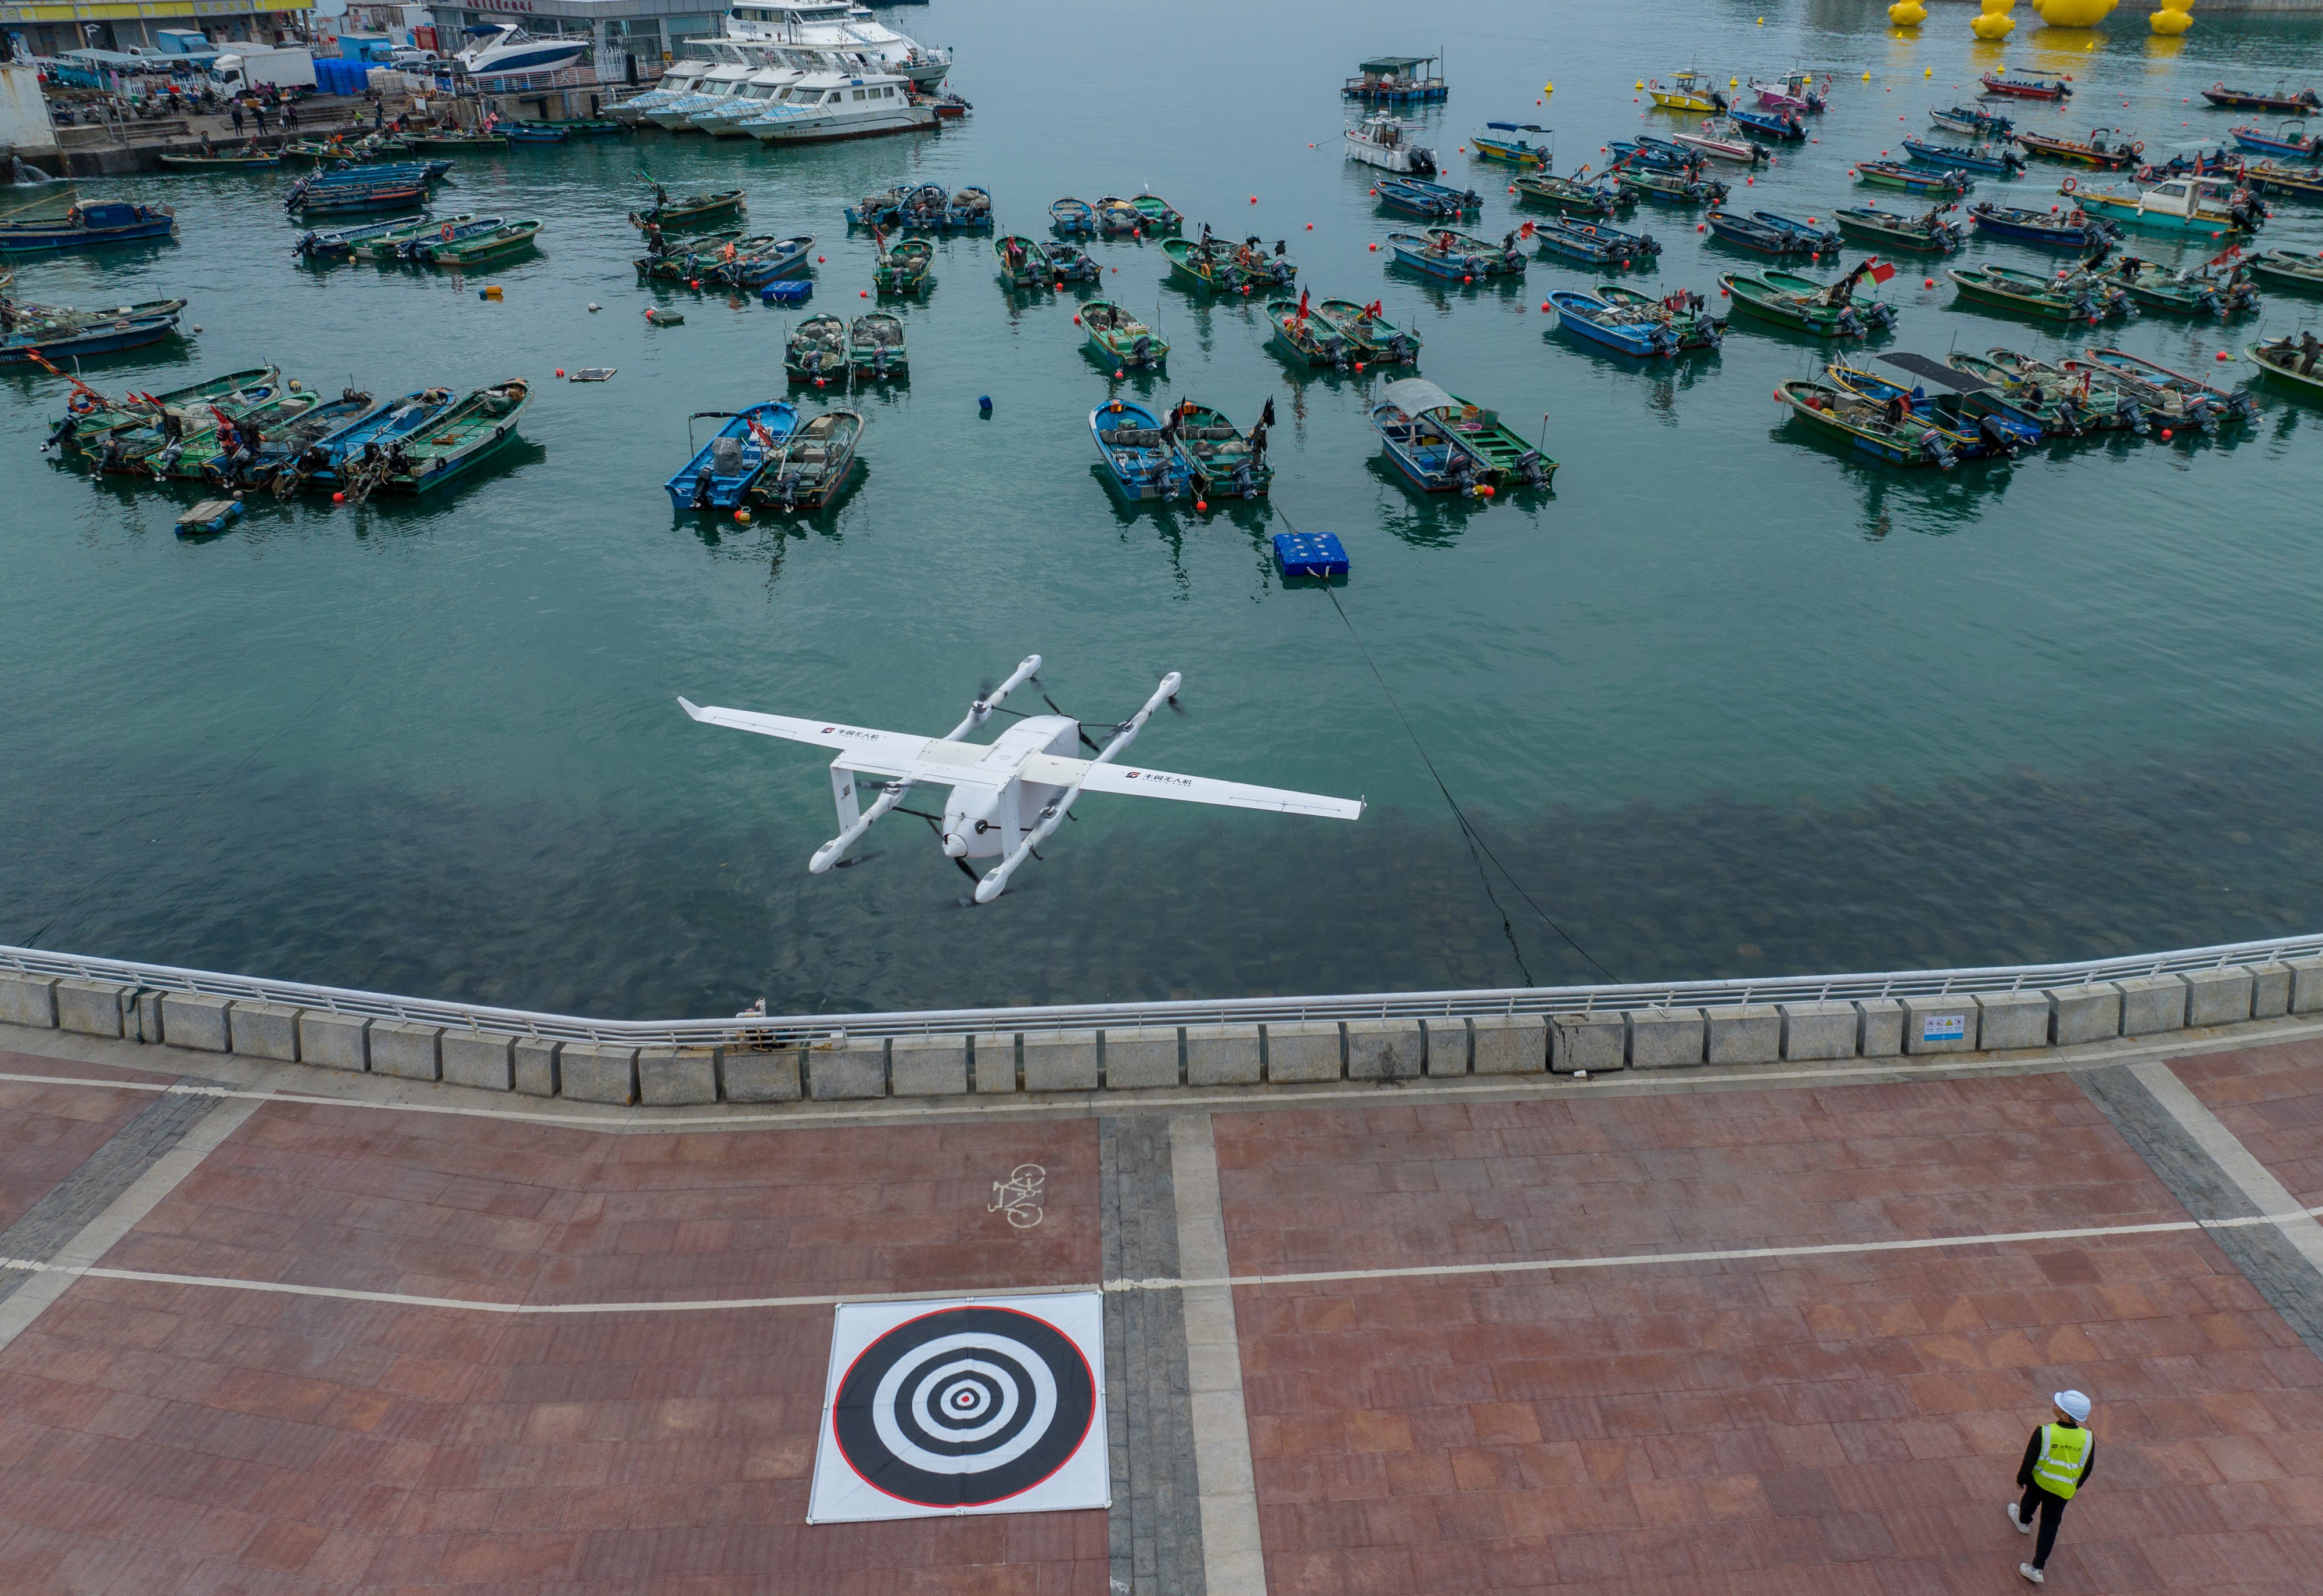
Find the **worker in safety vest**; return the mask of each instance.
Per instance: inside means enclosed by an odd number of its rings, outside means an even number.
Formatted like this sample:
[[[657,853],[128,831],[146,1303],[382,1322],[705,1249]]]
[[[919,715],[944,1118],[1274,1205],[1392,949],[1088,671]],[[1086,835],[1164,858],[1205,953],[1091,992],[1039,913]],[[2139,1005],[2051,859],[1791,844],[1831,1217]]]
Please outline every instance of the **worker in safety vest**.
[[[2093,1470],[2095,1445],[2087,1423],[2092,1406],[2086,1394],[2070,1390],[2056,1393],[2052,1401],[2057,1419],[2034,1428],[2017,1475],[2017,1483],[2025,1490],[2021,1502],[2009,1504],[2008,1518],[2021,1534],[2034,1531],[2036,1513],[2039,1532],[2033,1561],[2019,1564],[2019,1575],[2036,1585],[2044,1582],[2043,1567],[2052,1549],[2064,1508]]]

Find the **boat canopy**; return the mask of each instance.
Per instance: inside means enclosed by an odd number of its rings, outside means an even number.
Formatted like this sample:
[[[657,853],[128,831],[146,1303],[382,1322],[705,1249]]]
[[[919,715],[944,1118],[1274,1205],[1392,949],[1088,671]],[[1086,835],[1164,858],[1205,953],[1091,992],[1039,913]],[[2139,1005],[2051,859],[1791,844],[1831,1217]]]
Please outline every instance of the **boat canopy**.
[[[1995,385],[1970,373],[1964,372],[1922,354],[1903,352],[1878,355],[1878,360],[1912,374],[1922,381],[1960,393],[1971,393],[1994,389]]]
[[[1517,124],[1501,121],[1490,121],[1486,124],[1487,129],[1511,132],[1522,132],[1546,133],[1552,131],[1538,124]]]
[[[1365,60],[1359,64],[1359,69],[1367,75],[1406,74],[1419,67],[1432,63],[1436,58],[1389,57]]]
[[[1462,408],[1461,404],[1438,385],[1422,379],[1407,379],[1386,384],[1382,390],[1382,397],[1409,415],[1417,416],[1438,410]]]

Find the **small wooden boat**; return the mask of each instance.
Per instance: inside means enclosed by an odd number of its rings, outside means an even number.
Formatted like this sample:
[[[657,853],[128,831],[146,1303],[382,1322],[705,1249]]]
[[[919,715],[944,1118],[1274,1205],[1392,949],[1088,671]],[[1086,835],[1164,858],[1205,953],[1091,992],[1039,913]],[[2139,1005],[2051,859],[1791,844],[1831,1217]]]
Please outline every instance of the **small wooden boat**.
[[[1682,132],[1674,135],[1675,142],[1705,156],[1735,163],[1755,166],[1769,159],[1771,152],[1748,137],[1746,133],[1729,122],[1708,125],[1703,132]]]
[[[745,207],[745,191],[739,189],[691,196],[682,199],[662,201],[650,208],[629,214],[632,225],[641,228],[652,224],[666,230],[699,228],[739,216]]]
[[[909,373],[904,326],[901,318],[886,311],[871,311],[855,318],[849,331],[849,360],[851,370],[859,377],[873,381],[907,381]]]
[[[748,406],[739,412],[697,412],[688,419],[723,418],[726,425],[693,454],[687,463],[667,480],[665,486],[675,510],[729,512],[741,507],[767,465],[773,451],[797,426],[797,408],[786,399],[774,399]]]
[[[410,251],[409,258],[422,264],[456,269],[464,269],[500,260],[530,248],[544,224],[537,219],[487,218],[455,230],[451,237],[421,235],[404,246]]]
[[[1625,269],[1648,265],[1661,253],[1661,244],[1648,234],[1618,230],[1602,223],[1582,222],[1561,217],[1539,225],[1533,232],[1544,252]]]
[[[2311,401],[2323,402],[2323,371],[2318,371],[2318,364],[2323,364],[2323,344],[2310,330],[2296,342],[2287,334],[2272,344],[2253,343],[2245,347],[2245,357],[2270,377],[2275,378]]]
[[[375,222],[342,229],[305,232],[293,245],[294,254],[300,259],[325,261],[354,260],[364,253],[368,245],[385,238],[390,243],[388,258],[392,258],[392,244],[438,225],[435,219],[424,217],[417,220],[403,219]],[[464,222],[472,218],[464,216],[455,219]]]
[[[2298,169],[2270,161],[2246,162],[2243,164],[2240,174],[2242,183],[2254,191],[2264,195],[2313,201],[2323,201],[2323,174],[2312,169]]]
[[[962,118],[973,109],[972,104],[955,92],[941,95],[927,101],[929,107],[938,118],[947,120]]]
[[[216,412],[170,412],[146,427],[113,432],[95,457],[94,465],[99,472],[201,480],[205,464],[243,448],[245,437],[262,438],[280,425],[289,424],[318,407],[320,396],[287,387],[265,403],[252,407],[229,421],[221,421]]]
[[[1724,204],[1730,191],[1724,183],[1684,173],[1625,164],[1615,170],[1614,180],[1621,191],[1657,203],[1684,206]]]
[[[1220,497],[1251,500],[1269,494],[1273,472],[1262,454],[1224,412],[1191,400],[1180,400],[1173,408],[1172,443],[1198,500]]]
[[[2230,135],[2238,147],[2263,154],[2310,161],[2323,159],[2323,135],[2308,135],[2304,120],[2291,120],[2282,124],[2275,133],[2269,133],[2253,123],[2230,129]]]
[[[1249,293],[1265,289],[1288,289],[1297,276],[1297,266],[1282,255],[1268,256],[1262,244],[1251,241],[1233,246],[1224,241],[1206,237],[1197,242],[1171,237],[1162,244],[1173,280],[1189,286],[1224,292]]]
[[[1997,346],[1979,357],[1958,352],[1947,356],[1948,364],[2000,384],[2010,401],[2023,409],[2045,412],[2052,408],[2080,430],[2126,430],[2143,437],[2150,430],[2144,394],[2112,373],[2088,370],[2071,373],[2048,362]]]
[[[2008,97],[2046,100],[2061,100],[2070,96],[2074,90],[2069,81],[2006,77],[1997,73],[1987,72],[1980,78],[1985,96]]]
[[[2118,230],[2101,219],[2091,217],[2077,207],[2063,214],[1997,206],[1988,201],[1977,204],[1969,215],[1978,231],[2011,239],[2063,248],[2086,249],[2105,239],[2119,236]]]
[[[500,133],[444,132],[440,133],[408,133],[402,135],[404,142],[413,152],[451,154],[498,152],[510,148],[510,139]]]
[[[2060,189],[2089,214],[2117,225],[2144,231],[2186,234],[2219,241],[2255,228],[2263,218],[2263,207],[2231,180],[2221,179],[2173,179],[2135,194],[2079,188],[2074,179],[2067,177]]]
[[[846,380],[849,368],[849,330],[842,317],[823,313],[805,319],[792,329],[785,343],[785,370],[791,382],[825,382]]]
[[[968,185],[952,194],[945,214],[945,225],[948,229],[970,231],[989,228],[994,225],[992,199],[987,190],[980,187]]]
[[[933,246],[920,239],[900,240],[883,250],[873,275],[875,291],[881,296],[916,296],[924,292],[934,281],[932,268]]]
[[[1735,308],[1767,321],[1818,337],[1861,337],[1894,325],[1896,309],[1883,301],[1835,298],[1833,288],[1791,273],[1770,271],[1758,274],[1735,273],[1721,275],[1720,281],[1731,298]]]
[[[1105,197],[1098,201],[1095,208],[1097,227],[1100,234],[1108,236],[1124,236],[1142,234],[1143,228],[1143,217],[1129,201],[1118,197]]]
[[[1134,399],[1115,397],[1089,412],[1091,437],[1114,484],[1132,500],[1173,501],[1191,494],[1191,468],[1164,433],[1155,415]]]
[[[1958,390],[1946,381],[1933,394],[1928,390],[1928,379],[1919,374],[1910,386],[1862,366],[1839,361],[1829,367],[1824,377],[1831,385],[1882,407],[1885,414],[1894,416],[1900,401],[1903,421],[1939,429],[1958,459],[1997,456],[2013,460],[2022,449],[2040,444],[2044,434],[2039,423],[1996,409],[1973,410]]]
[[[1503,424],[1495,411],[1451,394],[1455,410],[1442,413],[1439,419],[1484,458],[1492,472],[1495,490],[1545,490],[1550,485],[1558,463]]]
[[[2098,348],[2088,351],[2089,362],[2217,408],[2222,421],[2247,422],[2255,418],[2258,408],[2255,399],[2245,391],[2223,390],[2145,358],[2114,348]],[[2065,368],[2071,370],[2075,362],[2068,361]]]
[[[629,131],[622,123],[608,118],[592,119],[555,119],[524,124],[530,127],[560,129],[575,138],[618,136]]]
[[[554,145],[566,143],[572,136],[571,130],[565,126],[545,124],[511,122],[500,124],[500,127],[510,146],[528,145]]]
[[[89,201],[73,205],[60,220],[0,220],[0,255],[46,252],[169,238],[176,233],[176,223],[170,207],[124,201]]]
[[[359,502],[383,483],[393,458],[407,446],[412,436],[446,417],[458,401],[455,390],[443,386],[418,390],[381,406],[316,442],[298,458],[298,483],[322,491],[345,492],[351,500]]]
[[[705,276],[721,284],[746,289],[758,289],[778,279],[799,276],[809,270],[813,240],[811,234],[777,238],[764,235],[739,241],[734,255],[715,264]]]
[[[776,446],[754,490],[754,502],[787,512],[818,509],[828,506],[845,490],[850,479],[866,419],[858,410],[836,407],[806,419]]]
[[[1095,211],[1088,203],[1075,198],[1066,197],[1053,202],[1050,207],[1052,228],[1058,233],[1070,236],[1094,236],[1097,230]]]
[[[2254,275],[2279,287],[2323,294],[2323,252],[2309,253],[2286,249],[2273,249],[2249,259],[2248,265]]]
[[[1178,233],[1182,229],[1183,218],[1180,213],[1157,196],[1146,192],[1129,198],[1129,204],[1138,216],[1143,233],[1155,235]]]
[[[1414,178],[1382,177],[1372,189],[1382,204],[1405,213],[1428,218],[1457,221],[1463,215],[1482,209],[1482,197],[1472,190],[1463,190]]]
[[[1517,203],[1546,205],[1567,216],[1608,217],[1636,204],[1636,197],[1603,175],[1584,182],[1579,171],[1567,178],[1545,173],[1522,176],[1516,179]]]
[[[2145,148],[2144,142],[2103,127],[2094,129],[2085,142],[2031,132],[2015,133],[2015,142],[2033,154],[2050,160],[2099,170],[2119,170],[2135,165]]]
[[[1952,206],[1940,206],[1917,216],[1879,210],[1875,206],[1840,208],[1832,216],[1844,237],[1889,249],[1927,253],[1944,253],[1964,246],[1968,234],[1966,227],[1944,219],[1944,213]]]
[[[1102,275],[1102,267],[1081,245],[1062,240],[1048,242],[1042,245],[1053,280],[1096,282]]]
[[[1856,180],[1867,186],[1892,188],[1917,194],[1954,197],[1965,196],[1973,189],[1973,181],[1965,172],[1950,169],[1916,168],[1889,161],[1860,161],[1851,170]]]
[[[192,173],[258,171],[277,169],[283,163],[280,152],[219,152],[212,153],[161,153],[157,158],[165,170]]]
[[[2280,83],[2272,91],[2252,91],[2229,88],[2222,82],[2199,93],[2213,105],[2228,108],[2261,110],[2289,114],[2323,109],[2323,98],[2311,87],[2290,92]]]
[[[1062,280],[1052,269],[1047,251],[1034,239],[1014,234],[996,236],[993,246],[1000,278],[1009,288],[1024,289],[1062,286]]]
[[[111,353],[159,342],[178,334],[184,300],[155,302],[171,307],[142,313],[125,312],[106,319],[57,320],[20,322],[14,329],[0,338],[0,366],[33,363],[34,355],[51,362]]]
[[[1887,420],[1887,408],[1827,383],[1795,378],[1777,384],[1774,398],[1788,408],[1792,417],[1854,449],[1895,464],[1950,469],[1959,462],[1943,433],[1910,417],[1897,423]]]
[[[388,491],[418,495],[436,491],[471,469],[517,436],[518,422],[529,399],[529,384],[525,379],[510,379],[471,393],[426,426],[407,435],[399,447],[390,450],[388,472],[381,485]]]
[[[283,390],[279,368],[271,365],[232,372],[156,395],[132,393],[111,400],[76,381],[63,417],[55,424],[42,449],[61,445],[68,451],[87,451],[113,432],[148,425],[169,411],[206,413],[213,408],[235,417],[273,400]]]
[[[1465,400],[1423,379],[1408,378],[1387,384],[1369,414],[1391,459],[1408,479],[1428,492],[1449,491],[1489,500],[1502,487],[1547,488],[1557,464],[1502,425],[1495,412]]]
[[[1709,77],[1696,70],[1690,69],[1675,75],[1666,85],[1657,79],[1648,79],[1646,90],[1655,105],[1663,109],[1694,113],[1712,113],[1725,111],[1728,104],[1724,95],[1716,88]]]
[[[2054,321],[2097,324],[2116,314],[2133,313],[2127,296],[2118,289],[2079,273],[2060,280],[1991,264],[1946,270],[1946,274],[1963,298],[1976,304]]]
[[[1769,212],[1758,211],[1747,217],[1721,209],[1712,209],[1704,219],[1711,234],[1722,241],[1775,256],[1804,255],[1817,259],[1825,252],[1836,252],[1843,242],[1837,232],[1804,224]]]
[[[1616,307],[1657,317],[1676,335],[1677,353],[1720,349],[1727,326],[1723,319],[1710,315],[1704,296],[1684,289],[1659,298],[1627,286],[1607,283],[1596,286],[1596,298]]]
[[[1331,367],[1344,369],[1353,364],[1360,353],[1356,343],[1337,322],[1317,316],[1301,301],[1283,300],[1271,302],[1267,307],[1270,323],[1270,345],[1293,363],[1308,367]]]
[[[2025,160],[2006,146],[1981,145],[1971,147],[1942,146],[1908,136],[1901,142],[1912,161],[1922,165],[1945,170],[1981,172],[2008,177],[2025,167]]]
[[[1555,289],[1547,296],[1564,329],[1623,354],[1643,358],[1669,356],[1677,351],[1676,335],[1658,317],[1644,315],[1632,308],[1615,305],[1586,292]]]
[[[895,210],[895,222],[897,225],[922,231],[945,231],[952,197],[944,186],[931,181],[907,187]]]
[[[1488,122],[1484,131],[1471,135],[1470,146],[1478,158],[1530,169],[1545,168],[1554,161],[1553,136],[1549,130],[1538,124],[1494,121]],[[1542,135],[1538,139],[1529,138],[1528,134]]]
[[[244,513],[244,507],[238,497],[223,500],[205,500],[180,513],[174,522],[173,529],[179,537],[185,537],[216,535],[225,530]]]
[[[285,197],[285,208],[304,219],[322,216],[410,210],[426,206],[428,197],[425,179],[400,177],[374,183],[349,183],[311,187],[304,179]]]
[[[1733,123],[1749,133],[1790,142],[1804,142],[1808,136],[1806,124],[1798,114],[1793,111],[1771,108],[1758,110],[1737,107],[1727,114]]]
[[[1419,336],[1387,320],[1378,306],[1364,306],[1342,299],[1326,298],[1315,307],[1313,314],[1343,335],[1352,347],[1357,364],[1416,365],[1422,344]]]
[[[1932,108],[1929,113],[1931,122],[1935,125],[1977,137],[2008,136],[2015,129],[2014,120],[2005,115],[1975,107],[1956,105],[1945,108]]]
[[[850,225],[878,226],[893,226],[900,221],[901,209],[911,191],[910,187],[898,185],[865,197],[843,209],[844,217]]]
[[[226,489],[270,488],[280,497],[286,497],[298,486],[297,463],[313,444],[371,412],[371,396],[349,388],[338,399],[315,406],[286,425],[279,421],[262,429],[256,436],[240,436],[233,451],[216,450],[206,459],[194,461],[190,449],[170,474],[186,477],[189,464],[209,484]]]
[[[2259,291],[2240,266],[2222,273],[2205,269],[2174,271],[2135,256],[2119,256],[2094,275],[2121,289],[2141,307],[2189,316],[2206,316],[2220,320],[2260,309]]]
[[[1405,233],[1390,234],[1389,241],[1396,263],[1443,280],[1474,281],[1498,276],[1524,274],[1527,256],[1517,244],[1514,232],[1498,245],[1448,229],[1437,229],[1425,235]]]
[[[361,162],[398,158],[409,152],[409,147],[401,138],[379,132],[351,141],[339,137],[295,141],[285,143],[279,151],[285,160],[304,160],[319,165],[341,162]]]
[[[1643,167],[1698,176],[1706,167],[1706,158],[1697,151],[1652,135],[1641,135],[1633,140],[1611,139],[1606,146],[1615,168]]]
[[[1878,355],[1879,362],[1913,372],[1922,383],[1943,386],[1959,394],[1964,406],[1974,415],[1999,413],[2035,429],[2043,438],[2078,437],[2090,431],[2127,425],[2120,417],[2116,397],[2101,393],[2095,407],[2084,410],[2061,381],[2049,385],[2012,374],[1988,357],[1955,351],[1947,354],[1942,364],[1917,353],[1899,353]]]
[[[1085,330],[1087,345],[1099,360],[1120,370],[1160,370],[1166,362],[1170,344],[1158,333],[1118,305],[1104,299],[1088,300],[1076,318]]]

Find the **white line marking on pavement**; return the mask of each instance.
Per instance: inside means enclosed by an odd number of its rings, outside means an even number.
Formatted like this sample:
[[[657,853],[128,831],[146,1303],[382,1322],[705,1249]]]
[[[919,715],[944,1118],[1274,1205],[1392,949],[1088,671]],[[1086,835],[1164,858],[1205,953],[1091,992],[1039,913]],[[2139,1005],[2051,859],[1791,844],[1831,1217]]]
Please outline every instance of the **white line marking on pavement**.
[[[1180,1267],[1186,1279],[1174,1283],[1181,1292],[1188,1354],[1188,1380],[1206,1589],[1214,1596],[1264,1591],[1266,1582],[1234,1300],[1211,1117],[1206,1114],[1173,1115],[1170,1126]]]
[[[2323,1226],[2317,1224],[2314,1210],[2301,1209],[2294,1196],[2188,1087],[2164,1061],[2134,1065],[2130,1071],[2261,1212],[2251,1223],[2274,1225],[2309,1263],[2323,1272]]]

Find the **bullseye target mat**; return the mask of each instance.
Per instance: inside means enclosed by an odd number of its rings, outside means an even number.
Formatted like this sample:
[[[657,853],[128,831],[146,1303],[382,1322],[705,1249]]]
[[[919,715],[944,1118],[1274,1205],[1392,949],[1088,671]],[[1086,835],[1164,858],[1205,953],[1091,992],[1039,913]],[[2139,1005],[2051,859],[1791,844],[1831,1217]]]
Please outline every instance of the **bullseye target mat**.
[[[1104,1392],[1102,1297],[1094,1293],[838,1307],[807,1521],[820,1523],[1106,1508],[1111,1504]]]

